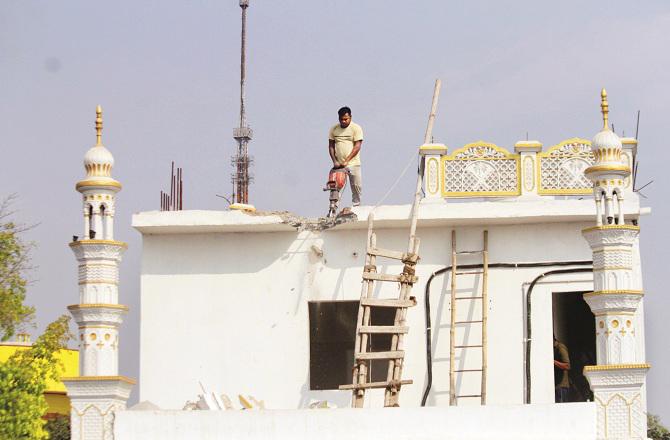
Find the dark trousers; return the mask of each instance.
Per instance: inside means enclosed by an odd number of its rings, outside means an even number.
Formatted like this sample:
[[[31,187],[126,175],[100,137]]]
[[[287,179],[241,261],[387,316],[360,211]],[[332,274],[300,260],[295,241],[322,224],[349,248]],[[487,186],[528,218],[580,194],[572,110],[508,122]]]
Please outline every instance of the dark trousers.
[[[555,387],[555,402],[558,403],[568,402],[569,387],[562,387],[558,386],[560,387]]]

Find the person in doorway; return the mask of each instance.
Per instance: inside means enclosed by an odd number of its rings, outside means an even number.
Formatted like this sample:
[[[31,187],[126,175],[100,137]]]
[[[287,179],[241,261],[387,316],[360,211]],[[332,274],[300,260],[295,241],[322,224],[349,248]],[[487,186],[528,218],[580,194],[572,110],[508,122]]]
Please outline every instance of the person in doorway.
[[[569,373],[570,367],[570,360],[567,347],[554,336],[553,338],[554,356],[554,370],[555,392],[555,402],[557,403],[568,402],[568,398],[570,386]]]
[[[345,106],[338,110],[339,123],[333,126],[329,132],[329,153],[333,163],[333,168],[345,168],[348,175],[352,193],[352,202],[353,206],[359,206],[362,190],[362,184],[360,152],[363,140],[363,129],[357,124],[352,122],[351,109]]]

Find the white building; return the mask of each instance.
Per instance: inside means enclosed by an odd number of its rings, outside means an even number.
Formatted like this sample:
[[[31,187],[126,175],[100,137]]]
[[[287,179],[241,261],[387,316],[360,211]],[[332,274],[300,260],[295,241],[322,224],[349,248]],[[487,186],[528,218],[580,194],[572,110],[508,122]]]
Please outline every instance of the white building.
[[[607,101],[603,95],[604,128],[591,142],[575,137],[543,151],[540,142],[518,142],[513,152],[480,140],[449,153],[443,145],[421,145],[425,195],[420,204],[417,234],[421,241],[413,291],[418,306],[407,310],[402,378],[414,382],[401,387],[398,408],[384,408],[384,389],[367,390],[363,409],[308,410],[314,402],[327,401],[329,407],[348,408],[353,394],[337,387],[351,383],[362,271],[391,275],[403,272],[403,262],[378,258],[374,270],[366,259],[369,206],[354,209],[358,218],[335,225],[268,213],[235,211],[154,211],[135,214],[132,225],[143,235],[141,288],[140,401],[151,401],[164,411],[117,411],[114,429],[117,439],[256,438],[347,438],[366,436],[393,438],[645,438],[646,430],[644,327],[637,223],[644,213],[629,177],[638,141],[618,138],[607,126]],[[406,249],[411,206],[382,206],[373,210],[377,247],[399,251]],[[200,394],[200,381],[209,391],[264,400],[266,411],[181,411],[185,403]],[[553,334],[570,348],[571,403],[555,403]],[[366,382],[386,381],[387,361],[371,361]],[[371,325],[393,325],[394,309],[373,307]],[[378,283],[371,297],[375,299],[398,298],[397,283]],[[370,349],[389,350],[390,334],[371,334]],[[455,250],[459,269],[451,273]],[[487,271],[482,252],[486,240]]]

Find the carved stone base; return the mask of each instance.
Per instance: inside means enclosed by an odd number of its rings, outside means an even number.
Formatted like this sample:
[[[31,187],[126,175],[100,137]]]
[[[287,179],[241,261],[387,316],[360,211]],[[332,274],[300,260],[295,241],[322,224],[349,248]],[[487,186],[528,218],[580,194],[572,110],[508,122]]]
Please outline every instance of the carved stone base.
[[[651,367],[647,364],[621,364],[619,365],[608,365],[588,366],[584,367],[584,373],[590,384],[597,407],[597,425],[598,439],[647,439],[647,427],[645,409],[641,389],[644,384],[647,371]]]
[[[116,411],[124,410],[132,388],[135,382],[123,376],[82,376],[62,379],[67,389],[67,394],[71,402],[71,440],[110,440],[114,439],[113,430],[114,415]]]

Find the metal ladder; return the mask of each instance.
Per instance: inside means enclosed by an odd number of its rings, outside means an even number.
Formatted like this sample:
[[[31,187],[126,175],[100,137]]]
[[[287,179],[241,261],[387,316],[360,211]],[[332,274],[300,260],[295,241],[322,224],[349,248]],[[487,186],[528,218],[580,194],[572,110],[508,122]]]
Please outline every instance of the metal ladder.
[[[456,242],[456,231],[452,229],[452,262],[451,295],[450,342],[450,360],[449,364],[450,384],[450,405],[458,405],[458,398],[480,398],[482,406],[486,404],[487,354],[488,284],[488,231],[483,231],[483,250],[467,251],[457,251]],[[457,395],[456,390],[456,376],[465,373],[476,373],[481,372],[481,386],[479,394],[469,394]],[[467,296],[457,296],[457,279],[459,275],[472,275],[477,274],[482,274],[481,295]],[[481,320],[457,320],[457,305],[463,301],[481,301]],[[460,325],[467,325],[473,328],[478,327],[481,331],[481,343],[469,345],[465,340],[462,345],[456,345],[456,328]],[[461,358],[465,359],[466,352],[472,349],[481,349],[481,368],[456,369],[456,351],[458,350]],[[459,272],[457,264],[459,255],[482,255],[482,269],[468,270]]]
[[[415,275],[415,268],[418,261],[419,238],[412,239],[413,247],[412,252],[406,253],[376,248],[376,235],[373,231],[373,215],[369,214],[368,221],[366,260],[362,276],[362,287],[358,313],[356,335],[352,384],[340,385],[339,390],[353,390],[352,407],[357,408],[363,407],[366,389],[385,388],[384,407],[399,406],[399,393],[402,385],[412,384],[413,380],[401,380],[404,357],[403,342],[409,328],[406,324],[406,314],[408,308],[416,305],[416,299],[410,295],[413,284],[419,279]],[[372,298],[375,281],[400,283],[400,291],[397,299],[382,299]],[[371,325],[371,309],[379,307],[395,308],[394,324],[390,326]],[[378,382],[368,382],[369,361],[380,360],[388,360],[387,380]],[[404,265],[402,273],[398,275],[377,273],[376,263],[378,257],[402,261]],[[390,350],[375,352],[369,351],[369,338],[370,334],[392,334]]]

